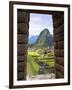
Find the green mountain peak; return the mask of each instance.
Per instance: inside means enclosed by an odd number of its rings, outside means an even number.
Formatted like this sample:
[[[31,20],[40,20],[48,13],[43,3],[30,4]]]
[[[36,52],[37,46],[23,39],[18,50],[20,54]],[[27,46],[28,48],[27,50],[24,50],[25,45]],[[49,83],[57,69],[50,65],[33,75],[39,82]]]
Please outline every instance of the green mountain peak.
[[[51,47],[53,46],[53,36],[52,36],[47,28],[46,28],[44,29],[43,29],[39,35],[37,40],[36,41],[35,45],[34,46],[36,47],[43,48],[46,47],[44,48]]]

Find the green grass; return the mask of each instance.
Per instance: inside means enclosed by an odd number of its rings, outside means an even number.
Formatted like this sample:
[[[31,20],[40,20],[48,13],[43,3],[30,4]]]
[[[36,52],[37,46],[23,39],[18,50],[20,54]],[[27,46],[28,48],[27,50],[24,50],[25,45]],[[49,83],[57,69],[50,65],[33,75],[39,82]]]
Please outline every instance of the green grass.
[[[33,51],[28,51],[28,56],[41,56],[39,54]]]
[[[38,74],[39,66],[34,60],[35,59],[31,56],[35,55],[38,56],[38,54],[34,52],[28,52],[28,57],[27,70],[27,74],[30,75],[34,75]]]
[[[55,62],[54,59],[48,59],[48,60],[45,60],[45,58],[48,58],[51,57],[51,58],[54,57],[54,55],[53,52],[48,52],[47,54],[42,57],[42,54],[41,55],[39,51],[41,51],[41,49],[40,50],[38,49],[37,51],[28,51],[28,57],[27,58],[28,58],[28,61],[27,61],[27,73],[30,76],[30,75],[37,75],[38,74],[39,68],[41,67],[39,66],[40,65],[35,62],[35,60],[39,60],[40,62],[43,62],[48,65],[49,67],[54,67],[55,66]],[[39,53],[36,52],[38,51]],[[42,50],[42,51],[44,51]]]
[[[44,60],[42,61],[45,63],[50,67],[54,67],[55,66],[55,62],[51,60],[52,61],[48,60],[50,61]]]

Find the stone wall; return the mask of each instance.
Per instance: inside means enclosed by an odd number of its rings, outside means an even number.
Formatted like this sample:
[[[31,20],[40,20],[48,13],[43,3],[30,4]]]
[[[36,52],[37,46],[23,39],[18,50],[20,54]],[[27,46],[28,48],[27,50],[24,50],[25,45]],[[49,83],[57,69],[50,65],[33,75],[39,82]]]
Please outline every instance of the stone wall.
[[[59,13],[54,13],[53,15],[53,19],[54,33],[54,45],[55,59],[55,67],[56,71],[55,69],[56,73],[56,78],[64,78],[64,13],[62,12],[57,12]]]
[[[28,11],[25,11],[21,9],[22,10],[18,9],[17,14],[17,79],[20,80],[26,80],[27,68],[26,70],[27,64],[27,52],[28,44],[28,40],[29,26],[29,15]]]

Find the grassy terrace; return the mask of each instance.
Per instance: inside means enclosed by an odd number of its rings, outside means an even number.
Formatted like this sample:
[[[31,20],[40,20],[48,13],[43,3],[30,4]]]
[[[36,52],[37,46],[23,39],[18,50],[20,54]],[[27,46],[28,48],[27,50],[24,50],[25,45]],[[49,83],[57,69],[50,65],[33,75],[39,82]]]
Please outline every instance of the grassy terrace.
[[[38,60],[38,62],[42,62],[49,66],[50,67],[54,67],[55,62],[54,61],[53,56],[54,58],[54,54],[52,52],[48,52],[47,54],[43,56],[41,53],[40,55],[41,51],[40,49],[40,53],[36,51],[38,50],[35,51],[28,51],[28,58],[27,62],[28,60],[27,67],[27,73],[29,76],[32,75],[37,75],[40,67],[40,65],[36,62]],[[47,59],[50,58],[52,59]],[[35,61],[35,60],[36,60],[36,61]]]
[[[32,58],[33,55],[37,56],[39,55],[35,52],[28,52],[28,58],[27,67],[27,71],[28,75],[36,75],[37,74],[39,69],[39,65],[35,62],[33,56]]]

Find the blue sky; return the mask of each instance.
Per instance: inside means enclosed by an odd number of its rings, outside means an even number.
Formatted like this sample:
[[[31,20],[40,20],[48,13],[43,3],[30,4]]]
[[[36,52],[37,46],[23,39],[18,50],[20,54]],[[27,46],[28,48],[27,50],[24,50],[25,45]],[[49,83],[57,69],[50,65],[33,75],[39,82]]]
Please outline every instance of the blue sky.
[[[29,37],[31,37],[33,35],[39,35],[41,31],[45,28],[49,28],[48,29],[52,35],[53,33],[53,24],[52,15],[45,14],[41,14],[31,13],[30,16],[29,29]]]

